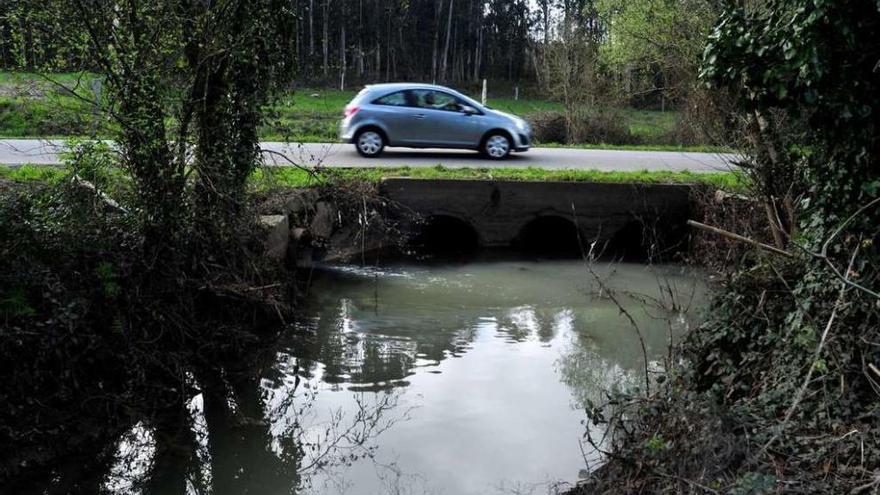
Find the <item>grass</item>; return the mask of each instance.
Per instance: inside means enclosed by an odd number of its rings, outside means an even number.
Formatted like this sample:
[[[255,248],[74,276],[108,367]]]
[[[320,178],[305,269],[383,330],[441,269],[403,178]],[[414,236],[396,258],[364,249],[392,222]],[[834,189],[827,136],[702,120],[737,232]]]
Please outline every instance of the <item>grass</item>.
[[[106,128],[106,124],[100,116],[95,114],[90,106],[80,100],[67,96],[51,95],[41,99],[17,97],[0,96],[0,136],[7,137],[86,136]]]
[[[744,178],[739,174],[726,172],[710,173],[703,173],[664,171],[636,171],[612,172],[593,170],[549,170],[531,167],[525,168],[449,168],[437,166],[432,167],[368,168],[335,168],[326,170],[324,174],[316,176],[304,170],[290,167],[264,168],[257,171],[253,178],[253,185],[258,189],[268,189],[274,187],[312,187],[334,182],[356,180],[376,183],[385,178],[499,180],[526,181],[561,181],[650,184],[705,184],[732,191],[741,190],[744,186]]]
[[[597,150],[616,150],[639,151],[696,152],[705,153],[731,153],[735,151],[725,147],[709,145],[687,145],[661,144],[569,144],[548,143],[539,145],[542,147],[553,148],[584,149]]]
[[[629,108],[622,108],[620,111],[631,133],[636,136],[647,142],[653,142],[661,138],[676,127],[680,114],[676,111],[668,111],[644,110]]]
[[[40,74],[27,72],[0,71],[0,84],[4,84],[8,85],[15,84],[28,84],[37,83],[51,86],[52,82]],[[50,76],[51,80],[69,87],[74,87],[78,85],[88,89],[88,81],[95,78],[97,74],[86,72],[71,72],[67,73],[55,73]]]
[[[0,71],[0,137],[93,136],[108,137],[112,130],[106,118],[96,113],[89,103],[68,94],[37,74]],[[300,88],[281,97],[267,109],[268,119],[260,130],[261,139],[298,142],[336,142],[338,123],[344,107],[355,95],[357,91],[341,91],[330,89]],[[572,146],[597,149],[700,151],[720,151],[710,146],[682,146],[668,141],[680,116],[674,111],[664,112],[623,108],[620,113],[630,131],[639,141],[651,144],[629,145],[587,144]],[[542,111],[563,111],[562,105],[556,102],[532,98],[521,99],[490,97],[488,103],[491,108],[523,116]],[[97,76],[89,73],[52,74],[52,79],[66,86],[78,88],[76,92],[86,99],[93,98],[89,82]],[[564,146],[550,143],[541,146]]]
[[[256,170],[251,179],[251,188],[258,191],[281,187],[293,188],[312,187],[330,184],[339,181],[362,181],[376,183],[385,178],[442,179],[469,179],[531,181],[569,181],[611,183],[657,184],[704,184],[730,191],[741,191],[745,185],[745,178],[740,174],[728,172],[704,173],[661,171],[639,171],[611,172],[592,170],[547,170],[539,168],[449,168],[438,166],[434,167],[364,168],[342,168],[324,169],[320,174],[314,174],[302,169],[290,167],[267,167]],[[38,181],[56,184],[68,174],[64,167],[53,167],[26,165],[19,167],[0,167],[0,179],[22,182]]]
[[[2,179],[19,182],[43,182],[52,184],[57,183],[67,175],[67,171],[61,167],[26,165],[18,167],[12,167],[0,165],[0,179]]]

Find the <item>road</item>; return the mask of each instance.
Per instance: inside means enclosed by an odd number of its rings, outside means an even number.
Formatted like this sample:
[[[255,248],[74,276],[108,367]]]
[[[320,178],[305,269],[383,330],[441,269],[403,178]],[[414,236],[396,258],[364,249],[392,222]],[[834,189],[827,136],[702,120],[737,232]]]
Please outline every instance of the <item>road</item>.
[[[265,164],[283,166],[294,163],[302,165],[321,165],[335,167],[429,167],[440,165],[451,168],[477,168],[508,167],[513,168],[536,167],[548,169],[575,169],[611,171],[622,171],[659,170],[704,172],[725,171],[730,169],[737,155],[729,154],[681,152],[602,150],[567,148],[535,148],[525,153],[513,153],[508,160],[490,161],[471,151],[387,149],[379,159],[368,159],[360,157],[351,145],[322,143],[290,144],[274,142],[261,143]],[[59,152],[63,151],[65,146],[63,140],[1,139],[0,144],[0,164],[9,165],[56,165],[61,163]]]

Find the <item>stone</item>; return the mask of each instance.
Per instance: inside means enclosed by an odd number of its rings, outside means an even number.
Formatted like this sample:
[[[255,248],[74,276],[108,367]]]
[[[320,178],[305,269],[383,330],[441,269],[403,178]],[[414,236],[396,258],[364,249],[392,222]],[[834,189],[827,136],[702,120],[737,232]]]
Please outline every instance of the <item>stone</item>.
[[[337,211],[330,203],[322,201],[316,204],[314,215],[309,228],[311,234],[313,238],[324,239],[329,239],[333,233],[337,219]]]
[[[280,207],[280,213],[290,216],[292,220],[304,218],[318,199],[318,195],[317,191],[309,190],[299,191],[286,198]]]
[[[264,242],[266,250],[266,255],[271,258],[280,261],[286,258],[288,247],[290,240],[290,230],[287,216],[283,215],[264,215],[260,217],[260,224],[266,231],[266,236]]]
[[[307,229],[301,227],[297,227],[290,230],[290,235],[292,240],[297,243],[303,241],[308,240],[308,233]]]

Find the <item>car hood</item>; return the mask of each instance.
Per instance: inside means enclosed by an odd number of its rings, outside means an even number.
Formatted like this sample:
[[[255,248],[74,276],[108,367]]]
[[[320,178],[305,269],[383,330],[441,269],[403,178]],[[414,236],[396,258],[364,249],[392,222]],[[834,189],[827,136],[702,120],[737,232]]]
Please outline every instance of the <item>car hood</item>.
[[[499,117],[510,121],[514,124],[521,123],[526,123],[526,121],[518,116],[497,110],[494,109],[486,108],[486,112],[495,117]]]

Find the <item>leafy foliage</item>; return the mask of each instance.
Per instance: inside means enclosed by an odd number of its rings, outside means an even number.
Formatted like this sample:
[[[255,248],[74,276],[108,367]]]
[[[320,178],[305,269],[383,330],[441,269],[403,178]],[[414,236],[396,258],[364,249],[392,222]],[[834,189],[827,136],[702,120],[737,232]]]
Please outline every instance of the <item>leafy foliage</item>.
[[[732,90],[741,112],[760,128],[755,137],[773,140],[774,146],[761,145],[763,156],[749,157],[766,178],[759,193],[768,197],[768,223],[777,222],[781,211],[778,194],[797,191],[799,221],[779,243],[793,254],[789,259],[755,253],[741,258],[714,302],[708,322],[690,334],[684,348],[686,364],[675,372],[670,386],[658,396],[639,401],[617,455],[639,458],[638,448],[655,435],[673,439],[691,415],[704,423],[717,417],[729,422],[726,430],[693,436],[680,435],[669,456],[678,459],[703,459],[706,446],[731,441],[745,447],[743,454],[720,460],[722,471],[708,472],[681,464],[649,464],[648,474],[640,475],[630,463],[612,463],[593,486],[612,491],[635,479],[638,486],[692,492],[708,489],[736,493],[796,492],[829,493],[876,491],[880,451],[875,418],[880,410],[880,378],[876,371],[880,350],[880,200],[877,195],[880,172],[880,73],[877,69],[880,58],[880,5],[873,1],[773,0],[757,4],[728,2],[706,48],[702,74],[707,83]],[[806,124],[789,135],[790,141],[771,136],[793,122]]]
[[[718,15],[715,3],[702,0],[599,0],[597,4],[603,23],[607,26],[609,42],[604,44],[600,53],[603,62],[617,68],[622,73],[628,75],[635,84],[630,89],[630,93],[643,92],[654,86],[654,78],[658,74],[665,92],[674,97],[685,96],[692,91],[706,37]],[[634,71],[647,72],[639,77]]]
[[[211,401],[229,406],[225,395],[233,376],[217,369],[229,360],[230,345],[240,360],[258,337],[259,323],[276,320],[284,308],[269,294],[239,290],[251,284],[262,285],[274,272],[262,259],[255,218],[247,207],[247,182],[259,164],[257,130],[273,94],[292,77],[292,58],[288,49],[293,23],[288,3],[282,1],[218,3],[126,0],[76,2],[23,0],[21,8],[40,13],[41,28],[83,68],[99,68],[107,93],[104,111],[112,119],[113,147],[86,141],[69,156],[68,175],[49,188],[16,185],[6,192],[0,214],[0,295],[5,318],[0,324],[0,354],[18,358],[4,361],[0,391],[0,442],[14,447],[0,459],[0,478],[16,492],[45,491],[96,493],[114,453],[114,442],[136,422],[144,422],[157,430],[156,475],[150,481],[153,492],[184,492],[190,451],[172,445],[189,429],[186,408],[196,386],[210,388]],[[78,99],[77,85],[65,94]],[[244,321],[254,333],[241,330]]]

